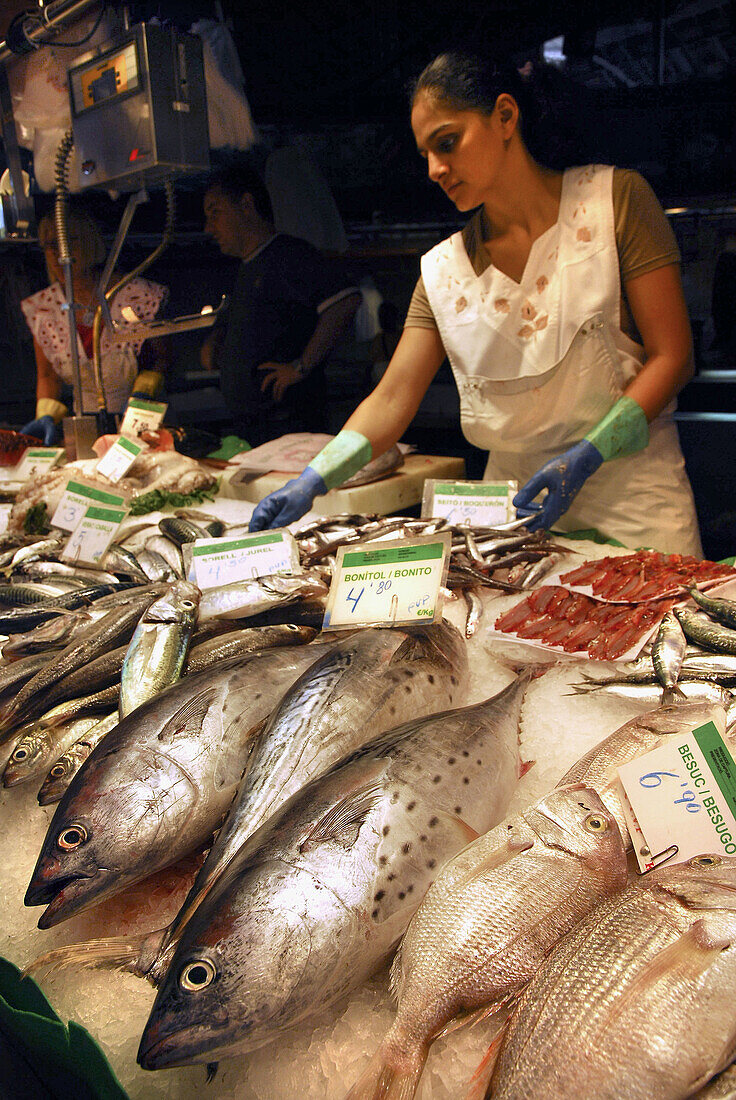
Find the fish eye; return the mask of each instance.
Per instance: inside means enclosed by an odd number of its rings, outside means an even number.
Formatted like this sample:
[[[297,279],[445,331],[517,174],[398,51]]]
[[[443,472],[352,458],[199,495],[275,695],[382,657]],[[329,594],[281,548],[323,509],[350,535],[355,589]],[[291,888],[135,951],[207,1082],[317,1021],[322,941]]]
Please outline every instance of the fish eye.
[[[181,600],[181,607],[186,610],[193,609],[196,605],[190,600]]]
[[[180,974],[179,983],[182,989],[191,992],[198,992],[210,985],[216,976],[217,971],[213,963],[206,959],[202,959],[186,965]]]
[[[606,818],[599,814],[595,813],[591,813],[584,819],[584,826],[589,832],[598,833],[608,830],[608,822]]]
[[[66,769],[64,765],[59,763],[52,767],[49,774],[54,778],[60,778],[65,775]]]
[[[689,861],[691,867],[710,867],[719,865],[722,861],[720,857],[716,855],[701,855],[693,858]]]
[[[16,762],[21,762],[27,759],[29,754],[27,748],[23,747],[18,747],[13,753],[11,759]]]
[[[87,831],[83,825],[75,823],[63,829],[57,839],[58,846],[64,850],[74,850],[84,844],[88,840],[88,835]]]

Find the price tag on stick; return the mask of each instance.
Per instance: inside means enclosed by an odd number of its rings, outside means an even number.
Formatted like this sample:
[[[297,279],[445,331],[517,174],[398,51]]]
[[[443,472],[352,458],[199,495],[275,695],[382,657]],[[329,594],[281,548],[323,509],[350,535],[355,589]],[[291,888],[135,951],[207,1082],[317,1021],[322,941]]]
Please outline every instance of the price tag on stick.
[[[50,521],[52,526],[68,531],[74,531],[84,516],[88,508],[94,505],[119,509],[127,507],[128,497],[125,493],[102,490],[98,487],[90,485],[78,478],[70,478],[61,499]]]
[[[338,549],[336,566],[329,594],[323,629],[341,629],[347,626],[404,625],[431,622],[441,615],[440,589],[446,580],[448,559],[451,547],[451,533],[447,531],[423,538],[382,542],[370,549],[357,550],[343,546]]]
[[[133,438],[137,437],[141,432],[150,430],[155,431],[160,427],[167,409],[167,404],[136,398],[130,398],[120,428],[120,434]]]
[[[518,481],[493,482],[471,481],[443,481],[435,479],[427,479],[424,484],[423,500],[421,514],[423,518],[442,517],[455,524],[461,523],[479,527],[492,526],[515,518],[516,514],[512,501],[518,489]]]
[[[146,444],[121,436],[97,463],[97,472],[105,477],[112,483],[118,482],[128,471],[142,451],[147,449]]]
[[[62,557],[68,560],[94,565],[98,564],[113,540],[121,524],[127,515],[127,510],[105,508],[97,506],[89,506],[62,551]]]
[[[194,582],[203,590],[240,580],[278,573],[294,574],[301,571],[297,543],[289,530],[272,530],[264,533],[256,533],[232,539],[227,537],[197,540],[191,544],[191,558],[194,570]]]
[[[13,480],[23,482],[47,472],[56,465],[64,454],[64,448],[27,448],[20,461],[12,471]]]
[[[672,737],[666,743],[619,768],[619,779],[625,795],[622,805],[634,843],[637,860],[642,871],[649,870],[663,862],[680,863],[703,853],[736,854],[736,763],[715,722],[711,721],[686,734]]]

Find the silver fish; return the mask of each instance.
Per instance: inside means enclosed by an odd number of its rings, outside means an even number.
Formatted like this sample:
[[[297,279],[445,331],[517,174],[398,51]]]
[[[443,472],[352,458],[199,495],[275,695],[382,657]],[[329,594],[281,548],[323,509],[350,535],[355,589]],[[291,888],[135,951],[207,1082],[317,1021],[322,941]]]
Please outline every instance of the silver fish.
[[[663,617],[658,629],[652,648],[652,662],[657,678],[665,691],[667,699],[671,694],[677,683],[687,647],[687,640],[679,622],[673,613],[669,610]]]
[[[613,682],[604,680],[599,681],[588,680],[585,684],[573,686],[573,694],[588,694],[592,692],[600,692],[620,698],[640,702],[651,702],[653,707],[660,701],[662,692],[658,683]],[[695,702],[708,701],[728,707],[733,698],[730,691],[716,683],[705,681],[687,680],[680,684],[680,690],[685,699]]]
[[[136,556],[139,564],[147,577],[154,582],[165,582],[177,579],[177,573],[163,556],[156,551],[145,548],[139,550]]]
[[[49,770],[38,793],[38,801],[40,805],[47,805],[58,801],[83,763],[99,743],[119,722],[117,708],[108,715],[98,720],[68,749],[58,759]]]
[[[730,628],[736,628],[736,602],[725,598],[709,596],[693,586],[686,589],[695,603],[717,621]]]
[[[200,591],[195,585],[183,580],[178,580],[145,610],[137,625],[122,664],[119,712],[121,718],[178,680],[184,667],[190,639],[196,623]]]
[[[286,689],[307,667],[326,652],[326,647],[301,646],[258,653],[184,679],[122,720],[85,761],[57,806],[26,894],[26,905],[49,905],[38,925],[47,928],[204,846],[219,825],[232,800],[247,764],[252,741]]]
[[[579,783],[596,790],[607,808],[614,815],[627,848],[631,849],[631,841],[618,794],[618,767],[665,743],[669,738],[689,732],[717,716],[723,728],[726,723],[726,711],[709,701],[667,704],[633,718],[583,755],[560,779],[558,787]],[[736,752],[736,738],[727,732],[725,741]]]
[[[518,775],[518,721],[528,673],[494,698],[477,705],[418,719],[393,729],[296,793],[245,845],[189,922],[161,987],[141,1041],[139,1060],[148,1069],[216,1058],[254,1049],[278,1038],[362,983],[386,959],[443,862],[502,817]]]
[[[205,622],[212,618],[244,618],[251,617],[263,611],[302,599],[311,600],[328,595],[328,587],[319,576],[305,572],[297,575],[274,574],[250,580],[238,581],[204,591],[200,603],[200,621]]]
[[[469,673],[465,640],[451,623],[443,622],[410,630],[373,628],[360,631],[340,642],[303,674],[287,693],[273,713],[252,757],[251,767],[193,885],[163,943],[155,974],[161,971],[173,940],[247,839],[282,804],[311,779],[327,771],[344,755],[359,748],[370,738],[404,720],[440,711],[461,697]]]
[[[407,1100],[414,1095],[432,1040],[455,1020],[497,1012],[520,993],[553,945],[601,902],[625,888],[627,881],[626,855],[617,824],[594,791],[576,786],[551,792],[535,806],[491,829],[444,865],[422,901],[407,930],[392,966],[392,990],[398,1003],[395,1021],[362,1077],[349,1094],[350,1100],[372,1100],[383,1095],[400,1095]]]
[[[194,673],[219,661],[268,649],[282,646],[306,644],[313,640],[317,632],[313,627],[284,624],[280,625],[246,628],[218,635],[191,647],[186,660],[186,670],[188,674]]]
[[[146,540],[145,548],[149,551],[159,555],[165,560],[173,571],[175,576],[181,579],[185,579],[185,570],[181,550],[178,544],[161,533],[150,537]]]
[[[691,1095],[731,1061],[736,1044],[736,1001],[732,995],[736,976],[736,858],[704,854],[683,865],[657,869],[593,913],[554,949],[524,992],[506,1028],[487,1094],[497,1100],[525,1097],[566,1100],[572,1097],[593,1097],[611,1100],[677,1100]]]
[[[52,762],[61,755],[98,721],[98,717],[88,716],[72,717],[65,724],[49,725],[34,723],[27,733],[23,735],[16,745],[3,773],[3,786],[7,788],[23,783],[45,774]]]
[[[673,610],[686,636],[692,641],[707,648],[723,653],[736,654],[736,631],[713,621],[706,615],[683,608],[678,607]]]

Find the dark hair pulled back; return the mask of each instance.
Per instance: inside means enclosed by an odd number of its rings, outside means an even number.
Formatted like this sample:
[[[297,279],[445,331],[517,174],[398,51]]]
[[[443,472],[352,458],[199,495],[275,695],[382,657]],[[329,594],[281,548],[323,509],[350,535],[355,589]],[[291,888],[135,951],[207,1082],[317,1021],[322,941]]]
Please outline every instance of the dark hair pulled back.
[[[456,110],[472,110],[484,114],[492,114],[499,94],[506,93],[515,98],[520,110],[521,132],[525,145],[535,160],[551,168],[560,169],[579,162],[579,134],[573,132],[563,121],[565,116],[568,120],[576,114],[565,109],[570,90],[563,87],[561,78],[554,66],[543,64],[526,65],[521,72],[511,64],[493,57],[458,50],[441,53],[423,70],[410,89],[410,100],[412,107],[419,93],[425,92],[439,103]]]

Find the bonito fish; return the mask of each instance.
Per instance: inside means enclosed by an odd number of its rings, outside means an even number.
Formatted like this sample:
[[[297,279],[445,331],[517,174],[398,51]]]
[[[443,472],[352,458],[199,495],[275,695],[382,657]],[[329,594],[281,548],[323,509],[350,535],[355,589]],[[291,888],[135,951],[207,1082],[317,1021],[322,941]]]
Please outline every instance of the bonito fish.
[[[530,677],[527,673],[494,698],[476,705],[415,720],[389,731],[298,792],[246,843],[187,924],[142,1038],[138,1061],[148,1069],[212,1059],[250,1050],[272,1041],[354,989],[386,959],[444,861],[502,817],[518,776],[518,723],[522,700]]]
[[[46,928],[195,851],[207,842],[228,809],[247,764],[251,743],[271,710],[294,680],[328,648],[302,646],[258,653],[184,679],[122,720],[102,741],[83,764],[56,808],[24,900],[27,905],[49,905],[38,923]]]
[[[601,1100],[676,1100],[693,1095],[733,1059],[736,1042],[736,858],[704,854],[683,865],[656,869],[613,900],[605,903],[556,947],[526,989],[506,1028],[487,1094],[495,1100],[568,1100],[572,1097]]]
[[[398,1000],[396,1019],[373,1060],[349,1095],[351,1100],[407,1100],[414,1095],[432,1041],[453,1019],[498,1011],[517,996],[542,962],[549,949],[599,903],[625,888],[627,880],[626,856],[617,824],[594,791],[577,786],[553,791],[532,808],[503,822],[468,846],[443,867],[411,921],[392,966],[392,988]]]
[[[312,778],[324,773],[344,756],[365,744],[369,739],[406,720],[443,710],[461,698],[469,670],[465,642],[457,629],[446,620],[438,624],[404,630],[377,628],[363,630],[338,643],[293,685],[271,717],[251,761],[251,767],[181,909],[165,937],[153,978],[162,974],[169,944],[246,840],[281,805]]]

